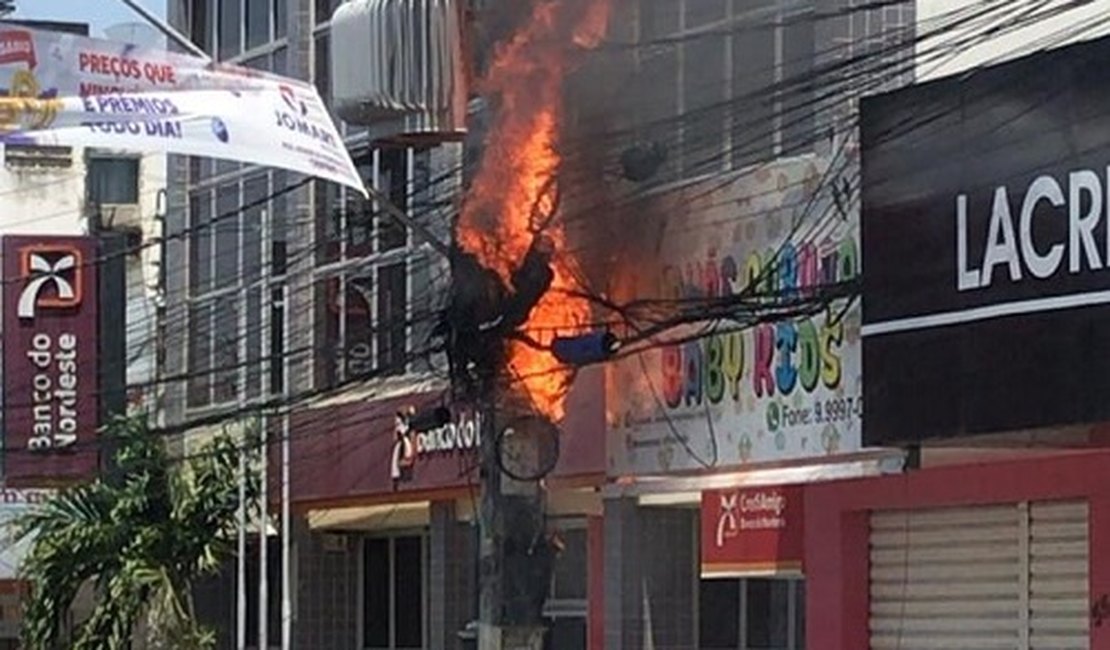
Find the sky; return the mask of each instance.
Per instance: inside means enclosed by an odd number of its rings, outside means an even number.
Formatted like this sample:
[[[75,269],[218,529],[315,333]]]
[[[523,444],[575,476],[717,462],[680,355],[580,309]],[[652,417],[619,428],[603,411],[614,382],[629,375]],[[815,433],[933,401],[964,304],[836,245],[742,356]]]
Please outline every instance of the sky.
[[[103,29],[121,23],[141,21],[141,17],[120,0],[16,0],[17,10],[13,17],[27,19],[60,20],[89,23],[91,27],[91,34],[95,36],[103,36]],[[166,0],[140,0],[141,4],[163,17],[165,16]]]

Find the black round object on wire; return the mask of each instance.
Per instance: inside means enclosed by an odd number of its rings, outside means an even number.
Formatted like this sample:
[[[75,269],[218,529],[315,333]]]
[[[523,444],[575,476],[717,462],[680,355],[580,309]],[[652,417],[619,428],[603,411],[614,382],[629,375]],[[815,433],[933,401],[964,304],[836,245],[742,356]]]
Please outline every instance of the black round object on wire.
[[[532,482],[541,480],[553,470],[559,458],[560,452],[560,431],[550,420],[538,415],[525,415],[512,420],[498,432],[495,443],[498,465],[505,474],[518,481]]]

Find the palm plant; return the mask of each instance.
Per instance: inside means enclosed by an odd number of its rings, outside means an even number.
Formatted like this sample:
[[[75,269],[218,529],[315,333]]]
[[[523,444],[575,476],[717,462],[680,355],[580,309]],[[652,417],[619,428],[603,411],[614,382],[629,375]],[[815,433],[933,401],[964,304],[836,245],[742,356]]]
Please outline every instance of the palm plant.
[[[69,647],[78,650],[125,650],[139,637],[148,648],[189,649],[212,648],[215,636],[196,621],[191,589],[197,579],[215,573],[232,552],[229,534],[237,523],[241,448],[229,435],[220,434],[199,453],[181,462],[170,458],[161,439],[148,429],[146,416],[112,420],[104,432],[116,444],[114,477],[65,489],[17,522],[20,535],[34,535],[30,551],[20,570],[32,587],[24,618],[23,637],[26,648],[45,650],[60,646],[62,623],[83,585],[94,586],[95,604],[90,617],[76,627]],[[253,474],[247,480],[248,508],[256,503],[259,487]]]

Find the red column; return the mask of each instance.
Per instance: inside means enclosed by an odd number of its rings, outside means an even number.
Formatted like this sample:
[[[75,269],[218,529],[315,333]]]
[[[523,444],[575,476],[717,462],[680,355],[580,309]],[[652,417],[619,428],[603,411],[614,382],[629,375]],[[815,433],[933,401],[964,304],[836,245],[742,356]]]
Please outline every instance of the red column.
[[[813,499],[807,494],[805,505],[806,526],[805,533],[806,543],[804,568],[806,584],[806,645],[812,650],[855,650],[868,647],[868,574],[869,570],[867,513],[823,506],[821,498]]]
[[[605,629],[604,620],[604,539],[603,518],[599,516],[589,516],[588,520],[587,539],[588,552],[587,563],[587,577],[588,581],[587,604],[588,611],[587,617],[588,650],[604,650]]]

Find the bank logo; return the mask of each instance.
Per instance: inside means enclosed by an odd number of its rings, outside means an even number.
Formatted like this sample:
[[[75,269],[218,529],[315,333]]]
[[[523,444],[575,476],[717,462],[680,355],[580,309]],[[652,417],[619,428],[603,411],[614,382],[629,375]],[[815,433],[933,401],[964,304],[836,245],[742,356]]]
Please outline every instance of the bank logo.
[[[82,299],[82,255],[79,249],[63,245],[36,245],[21,249],[21,276],[25,282],[18,301],[17,314],[20,319],[35,319],[38,309],[70,309],[78,306]]]

